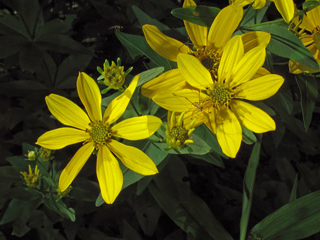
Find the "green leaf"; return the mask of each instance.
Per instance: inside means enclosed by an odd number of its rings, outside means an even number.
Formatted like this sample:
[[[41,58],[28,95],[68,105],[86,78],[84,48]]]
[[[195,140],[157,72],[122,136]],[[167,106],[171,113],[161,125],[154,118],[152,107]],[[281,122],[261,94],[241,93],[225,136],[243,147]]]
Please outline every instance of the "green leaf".
[[[246,236],[248,223],[249,219],[252,201],[253,196],[254,182],[255,184],[256,171],[259,163],[260,149],[261,147],[262,135],[260,134],[259,133],[257,141],[254,146],[250,157],[246,171],[244,176],[243,189],[243,197],[242,210],[242,214],[240,222],[240,240],[244,240]]]
[[[307,132],[311,122],[314,109],[315,105],[318,95],[318,86],[317,81],[314,77],[310,76],[302,75],[295,75],[296,81],[300,90],[300,95],[301,97],[300,102],[302,111],[302,115],[304,124],[305,131]]]
[[[9,204],[7,208],[1,221],[0,222],[1,225],[4,224],[11,222],[12,222],[17,218],[18,218],[21,211],[23,211],[23,208],[27,205],[28,201],[19,200],[17,199],[13,199]]]
[[[258,237],[264,240],[293,240],[305,238],[314,234],[320,231],[320,207],[319,203],[320,199],[320,191],[316,191],[300,198],[296,200],[285,205],[273,213],[269,215],[256,225],[251,231],[252,237]]]
[[[271,3],[272,2],[266,2],[265,6],[263,8],[259,9],[255,9],[251,6],[250,5],[243,11],[245,11],[243,20],[241,21],[240,26],[248,26],[256,24],[259,24],[262,20],[267,10]]]
[[[0,36],[0,59],[2,59],[10,56],[20,51],[25,45],[25,44],[29,42],[30,41],[26,38],[22,36],[16,36],[12,35],[10,36]]]
[[[297,172],[294,182],[290,196],[289,202],[292,202],[297,199],[297,195],[298,181],[298,174]]]
[[[95,54],[93,53],[83,45],[67,36],[62,34],[48,34],[39,37],[35,39],[35,42],[38,46],[52,51],[65,53],[76,54],[85,54],[93,56],[95,56]]]
[[[12,166],[2,166],[4,167],[0,167],[0,185],[3,184],[10,185],[15,182],[21,181],[20,174],[20,173],[15,170]]]
[[[40,192],[35,189],[29,188],[25,185],[22,187],[18,187],[12,188],[7,190],[2,193],[2,197],[7,198],[17,199],[22,200],[29,201],[37,199],[40,196],[42,196]]]
[[[313,191],[320,190],[320,180],[316,174],[308,167],[303,163],[300,163],[296,164],[296,166],[298,169],[303,179],[310,190]]]
[[[197,7],[178,8],[171,10],[171,14],[180,19],[185,20],[198,25],[206,27],[210,27],[215,18],[218,14],[220,11],[220,9],[215,7],[199,6],[195,6]]]
[[[158,67],[154,68],[144,71],[140,73],[141,77],[140,75],[139,81],[137,85],[137,87],[138,87],[151,80],[159,75],[164,71],[164,67]]]
[[[100,189],[98,183],[82,178],[76,178],[72,183],[72,190],[69,194],[69,196],[82,201],[89,201],[93,202],[97,200],[96,199],[100,192]]]
[[[30,80],[19,80],[15,81],[12,81],[0,83],[0,87],[3,92],[6,92],[7,95],[20,96],[25,96],[29,95],[34,94],[39,91],[44,91],[49,92],[49,88],[46,86],[38,82]]]
[[[67,218],[71,218],[69,219],[74,222],[76,218],[75,216],[75,212],[73,208],[68,208],[63,201],[56,196],[48,196],[45,200],[44,202],[45,206],[54,211],[63,217]]]
[[[123,239],[128,239],[143,240],[142,238],[133,227],[129,224],[128,224],[126,220],[123,220]]]
[[[242,141],[249,145],[255,143],[257,140],[256,136],[251,132],[253,131],[248,130],[248,129],[241,125],[242,129],[243,137]]]
[[[127,49],[132,59],[135,59],[136,56],[144,55],[147,57],[159,67],[164,66],[165,70],[166,71],[171,69],[171,67],[168,60],[164,58],[159,55],[149,46],[144,37],[130,34],[128,34],[121,32],[115,32],[116,35],[119,40]]]
[[[37,38],[47,34],[55,34],[64,33],[68,31],[72,28],[72,23],[76,17],[76,15],[74,14],[68,14],[64,16],[66,17],[64,21],[63,21],[59,18],[57,18],[46,23],[45,23],[37,33],[36,36]]]
[[[319,66],[317,62],[314,58],[310,51],[306,48],[298,37],[287,29],[274,25],[263,25],[257,26],[250,27],[250,30],[257,31],[263,31],[271,33],[271,38],[270,42],[267,47],[270,52],[276,55],[281,57],[288,58],[294,61],[305,65],[313,69],[319,69]]]
[[[296,173],[293,167],[288,159],[284,157],[280,158],[281,157],[276,157],[276,164],[279,175],[282,181],[287,185],[288,189],[291,189],[294,183]]]
[[[309,11],[313,9],[314,8],[315,8],[320,5],[320,2],[319,1],[315,1],[309,0],[311,1],[305,1],[302,5],[304,10],[308,10]]]
[[[29,42],[31,43],[27,43],[20,51],[19,56],[19,63],[22,70],[23,71],[27,70],[33,73],[34,71],[42,61],[43,59],[44,52],[33,42]]]
[[[207,162],[215,165],[224,169],[226,167],[221,159],[220,155],[214,152],[211,152],[204,155],[202,155],[190,154],[190,156],[197,159],[201,159]]]
[[[31,37],[26,30],[26,29],[22,22],[17,19],[16,17],[9,15],[6,16],[0,19],[0,32],[1,34],[10,35],[16,35],[21,37],[23,36],[29,39]]]
[[[144,12],[138,7],[134,5],[132,5],[132,8],[141,26],[145,25],[146,24],[154,25],[155,26],[161,31],[171,30],[170,28],[157,20],[152,18]]]
[[[192,234],[195,239],[204,239],[227,240],[231,240],[233,239],[230,234],[226,231],[218,220],[212,215],[211,211],[204,201],[195,194],[191,192],[189,202],[177,202],[173,199],[166,195],[158,188],[154,182],[151,182],[148,187],[153,196],[157,202],[167,215],[183,230],[188,233]]]

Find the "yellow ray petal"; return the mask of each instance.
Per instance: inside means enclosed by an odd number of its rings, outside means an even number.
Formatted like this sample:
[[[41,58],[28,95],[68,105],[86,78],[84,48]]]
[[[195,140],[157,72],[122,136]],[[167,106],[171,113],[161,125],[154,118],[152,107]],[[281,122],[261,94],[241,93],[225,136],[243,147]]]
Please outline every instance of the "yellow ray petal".
[[[294,15],[294,4],[293,0],[273,0],[274,4],[275,2],[276,7],[281,15],[282,15],[283,19],[288,23],[291,21]]]
[[[69,162],[65,168],[63,170],[59,178],[59,187],[61,191],[62,192],[66,190],[70,185],[74,179],[78,174],[88,159],[91,155],[94,149],[92,142],[89,142],[80,148]]]
[[[181,42],[173,38],[169,37],[165,35],[155,26],[147,24],[146,24],[142,27],[146,40],[151,48],[161,56],[172,61],[176,61],[177,55],[180,53],[186,53],[190,52],[190,48]]]
[[[154,163],[145,153],[138,149],[134,147],[125,145],[121,143],[114,140],[111,140],[107,145],[112,152],[120,159],[125,166],[133,171],[143,175],[153,175],[157,173],[158,173],[157,167],[156,167]]]
[[[179,112],[185,112],[189,110],[189,109],[193,107],[193,103],[198,102],[199,102],[199,91],[195,90],[185,89],[184,90],[176,91],[173,93],[163,93],[156,95],[152,100],[160,106],[170,111]]]
[[[201,63],[198,59],[190,55],[186,54],[179,54],[177,58],[178,67],[181,73],[188,83],[192,86],[199,89],[205,90],[206,87],[212,85],[213,83],[212,78],[210,73]]]
[[[255,75],[252,77],[252,80],[266,75],[271,74],[268,70],[262,67],[260,68],[259,68]]]
[[[207,35],[208,31],[207,27],[200,26],[189,22],[184,20],[184,24],[190,39],[197,49],[198,49],[204,46],[207,46]],[[184,9],[186,7],[193,7],[197,6],[193,0],[185,0],[183,5]]]
[[[129,140],[139,140],[147,138],[154,134],[154,132],[158,130],[162,123],[161,119],[157,117],[153,116],[141,116],[139,117],[135,117],[124,120],[112,127],[110,130],[114,136],[122,138]]]
[[[293,60],[289,60],[289,69],[290,73],[297,74],[299,74],[303,72],[308,73],[315,73],[320,71],[318,70],[316,70],[308,67],[300,63],[292,61]],[[320,69],[320,60],[317,60],[319,67]]]
[[[179,69],[177,68],[168,71],[164,73],[150,81],[142,85],[141,90],[141,94],[147,97],[152,99],[153,97],[159,93],[164,92],[171,92],[185,88],[189,85],[188,84],[185,79],[181,74]]]
[[[48,149],[55,150],[60,149],[66,146],[80,142],[84,142],[86,140],[90,138],[89,134],[86,132],[82,130],[72,128],[68,128],[64,127],[60,128],[49,131],[45,133],[39,137],[36,143],[37,144]]]
[[[260,9],[264,7],[266,3],[266,0],[255,0],[253,3],[252,7],[255,9]]]
[[[260,109],[248,103],[241,101],[235,100],[231,102],[231,107],[236,116],[242,125],[244,126],[248,129],[256,133],[263,133],[269,131],[273,131],[277,128],[276,127],[274,120],[266,113]]]
[[[228,42],[224,49],[224,51],[222,55],[218,71],[219,82],[221,82],[227,80],[231,77],[232,71],[237,65],[243,56],[244,52],[244,50],[242,40],[240,36],[236,35]]]
[[[225,154],[230,157],[235,158],[237,153],[239,150],[241,144],[242,136],[242,129],[240,124],[238,120],[232,111],[227,108],[223,110],[218,112],[221,114],[216,117],[216,128],[217,139],[222,150],[224,154]]]
[[[103,122],[109,124],[107,125],[111,125],[111,124],[119,119],[126,109],[136,88],[140,75],[138,75],[134,77],[134,78],[127,89],[120,95],[111,101],[106,110],[103,117]]]
[[[96,170],[102,197],[107,204],[112,204],[121,191],[123,183],[123,174],[120,168],[119,162],[117,160],[106,146],[104,146],[98,150]]]
[[[56,117],[62,124],[75,127],[84,130],[87,128],[89,123],[91,122],[86,113],[77,105],[71,101],[64,97],[55,94],[51,94],[45,98],[48,108],[52,115]]]
[[[268,98],[274,95],[279,89],[282,85],[285,79],[281,76],[276,74],[270,74],[244,83],[240,86],[239,85],[240,92],[236,94],[235,98],[240,98],[255,101],[263,100]]]
[[[319,6],[311,10],[306,13],[307,15],[307,20],[305,21],[310,20],[311,24],[313,28],[311,29],[312,31],[315,27],[320,25],[320,8]],[[306,16],[303,17],[306,18]]]
[[[252,79],[252,78],[263,64],[265,60],[266,52],[264,47],[257,47],[253,49],[252,49],[245,54],[238,64],[233,70],[233,79],[231,83],[231,87],[233,87],[239,85]]]
[[[255,1],[253,0],[232,0],[232,4],[235,5],[242,7],[243,7]]]
[[[308,34],[304,35],[304,36],[301,40],[304,45],[307,46],[313,43],[314,41],[313,36],[311,35],[306,35]]]
[[[221,10],[215,19],[210,28],[208,38],[208,44],[210,49],[214,49],[218,50],[219,53],[221,53],[228,40],[230,39],[233,33],[239,24],[242,18],[243,14],[243,8],[238,5],[229,5]]]
[[[102,121],[101,104],[101,94],[99,88],[94,80],[89,76],[86,73],[80,72],[77,81],[77,90],[81,101],[85,107],[86,110],[92,122]]]
[[[271,38],[271,34],[266,32],[260,31],[252,31],[241,35],[244,47],[244,51],[245,53],[252,49],[252,48],[260,46],[266,48],[269,43]]]

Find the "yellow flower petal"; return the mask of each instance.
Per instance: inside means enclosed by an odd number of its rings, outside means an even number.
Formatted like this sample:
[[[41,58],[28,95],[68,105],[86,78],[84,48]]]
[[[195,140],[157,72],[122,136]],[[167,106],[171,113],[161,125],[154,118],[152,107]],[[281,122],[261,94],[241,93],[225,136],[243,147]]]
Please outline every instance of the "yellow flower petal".
[[[252,7],[255,9],[260,9],[264,7],[266,3],[266,0],[255,0],[253,3]]]
[[[293,0],[273,0],[274,4],[275,2],[276,7],[281,15],[282,15],[283,19],[288,23],[291,21],[294,15],[294,4]]]
[[[320,71],[318,70],[316,70],[308,67],[300,63],[292,61],[293,60],[289,60],[289,69],[290,73],[297,74],[299,74],[303,72],[308,73],[315,73]],[[317,60],[319,67],[320,69],[320,60]]]
[[[304,28],[310,32],[312,32],[312,30],[316,27],[316,23],[313,20],[313,16],[312,12],[314,9],[312,10],[307,12],[305,17],[304,15],[303,18],[302,22],[300,26],[302,28]],[[299,17],[297,17],[297,20],[299,20]],[[308,17],[311,16],[310,18]]]
[[[197,49],[198,49],[204,46],[207,46],[207,35],[208,31],[207,27],[200,26],[189,22],[184,20],[184,23],[185,27],[190,39]],[[186,7],[193,7],[197,6],[193,0],[185,0],[183,5],[184,9]]]
[[[253,0],[232,0],[232,4],[235,5],[242,7],[243,7],[255,1]]]
[[[173,93],[163,93],[156,95],[152,100],[160,106],[170,111],[179,112],[185,112],[189,110],[189,109],[193,107],[193,103],[198,102],[199,102],[199,91],[195,90],[186,89],[178,91],[177,91]]]
[[[68,128],[64,127],[60,128],[49,131],[40,136],[37,141],[36,144],[48,149],[55,150],[63,148],[66,146],[80,142],[83,142],[90,138],[89,134],[86,132],[82,130],[72,128]]]
[[[268,98],[274,95],[279,89],[282,85],[285,79],[281,76],[276,74],[270,74],[244,83],[240,86],[239,85],[240,92],[236,94],[235,98],[240,98],[254,101],[263,100]]]
[[[237,153],[239,150],[241,144],[242,138],[242,129],[240,124],[238,120],[232,111],[227,108],[223,109],[225,110],[219,111],[218,115],[219,114],[216,118],[216,131],[217,139],[222,150],[224,154],[225,154],[230,157],[235,158]]]
[[[181,74],[179,69],[177,68],[168,71],[164,73],[150,81],[142,85],[141,90],[141,94],[147,97],[152,99],[153,97],[159,93],[168,92],[172,92],[174,91],[183,89],[189,86],[185,79]]]
[[[92,142],[89,142],[80,148],[69,162],[62,172],[59,179],[59,188],[62,192],[66,190],[70,185],[74,179],[78,174],[88,159],[91,155],[94,149]]]
[[[308,46],[314,42],[313,36],[311,35],[306,35],[308,34],[304,35],[304,36],[301,40],[304,45],[307,46]]]
[[[208,38],[208,44],[209,49],[214,49],[219,50],[219,53],[221,53],[223,48],[231,37],[233,33],[238,26],[242,18],[243,14],[243,8],[238,5],[229,5],[221,10],[215,19],[210,28]]]
[[[98,150],[96,170],[102,197],[107,204],[112,204],[121,191],[123,183],[123,174],[120,168],[119,162],[117,160],[106,146],[104,146]]]
[[[231,87],[233,87],[241,84],[252,79],[252,78],[263,64],[265,60],[266,52],[264,47],[257,47],[253,49],[252,49],[245,54],[238,64],[233,70],[233,79],[231,83]]]
[[[55,94],[51,94],[45,98],[48,108],[52,115],[56,117],[62,124],[75,127],[84,130],[87,128],[89,123],[91,122],[86,113],[77,105],[71,101],[64,97]]]
[[[134,147],[125,145],[121,143],[114,140],[111,140],[107,145],[112,152],[120,159],[125,166],[133,171],[138,173],[142,175],[153,175],[157,173],[158,173],[157,167],[156,167],[154,163],[145,153],[138,149]]]
[[[320,25],[320,8],[319,6],[311,10],[306,13],[307,14],[307,19],[310,20],[311,23],[313,28],[311,29],[312,31],[315,27]],[[304,16],[304,20],[306,17],[306,16]]]
[[[153,116],[142,116],[138,117],[135,117],[124,120],[114,126],[109,130],[112,131],[113,136],[123,138],[129,140],[138,140],[147,138],[154,134],[154,132],[158,130],[162,123],[161,119],[157,117]]]
[[[260,68],[259,68],[255,75],[252,77],[252,80],[266,75],[271,74],[268,70],[262,67]]]
[[[266,113],[260,109],[248,103],[241,101],[234,100],[231,104],[231,107],[234,113],[242,125],[244,126],[248,129],[256,133],[263,133],[269,131],[273,131],[277,128],[276,127],[274,120]]]
[[[267,47],[267,46],[269,43],[271,38],[271,34],[266,32],[260,31],[252,31],[241,35],[243,43],[244,48],[244,52],[248,52],[250,50],[255,47],[261,46],[262,47]]]
[[[119,119],[126,109],[136,88],[140,75],[138,75],[134,77],[134,78],[127,89],[120,95],[111,101],[106,110],[103,117],[103,122],[109,124],[107,125],[111,125],[111,124]]]
[[[205,87],[213,84],[212,78],[210,73],[201,63],[198,59],[193,56],[186,54],[179,54],[177,58],[178,67],[181,73],[188,83],[192,86],[199,89],[205,90]]]
[[[176,61],[177,55],[180,53],[187,53],[190,51],[189,47],[184,44],[181,42],[173,38],[169,37],[165,35],[155,26],[147,24],[146,24],[142,27],[146,40],[151,48],[161,56],[172,61]]]
[[[86,110],[92,122],[96,123],[97,121],[101,121],[102,119],[101,106],[101,94],[99,88],[94,80],[89,76],[86,73],[80,72],[77,81],[77,90],[81,101],[85,107]]]
[[[232,71],[237,65],[243,56],[244,52],[244,50],[242,40],[240,36],[236,35],[230,40],[229,41],[225,47],[223,52],[218,70],[219,82],[225,81],[227,80],[228,81],[231,76],[232,72]]]

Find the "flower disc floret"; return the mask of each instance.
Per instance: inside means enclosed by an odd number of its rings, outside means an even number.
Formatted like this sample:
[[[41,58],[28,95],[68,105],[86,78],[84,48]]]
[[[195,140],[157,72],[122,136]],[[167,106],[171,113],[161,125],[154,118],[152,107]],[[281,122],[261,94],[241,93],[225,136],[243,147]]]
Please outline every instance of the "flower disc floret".
[[[110,138],[111,140],[112,135],[109,131],[108,127],[107,127],[100,121],[99,120],[97,124],[92,123],[88,124],[92,127],[90,131],[89,129],[89,134],[96,148],[99,148],[99,145],[105,145]]]
[[[208,50],[205,48],[201,49],[197,50],[199,51],[195,51],[190,55],[192,55],[199,59],[202,64],[211,74],[213,79],[216,80],[217,80],[218,77],[217,76],[218,69],[220,62],[220,58],[221,60],[220,54],[215,50]]]
[[[211,91],[211,95],[212,99],[215,104],[215,105],[218,109],[223,106],[228,107],[233,97],[234,96],[233,91],[228,88],[220,86],[218,86]]]

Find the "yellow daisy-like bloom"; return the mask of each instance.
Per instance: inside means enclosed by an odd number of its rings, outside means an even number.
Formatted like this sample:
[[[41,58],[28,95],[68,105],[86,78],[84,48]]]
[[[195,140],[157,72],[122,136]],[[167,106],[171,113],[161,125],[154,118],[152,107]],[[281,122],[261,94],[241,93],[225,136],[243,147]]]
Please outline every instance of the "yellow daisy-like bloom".
[[[193,140],[189,139],[191,134],[195,129],[193,126],[195,122],[195,118],[191,123],[187,124],[184,124],[183,119],[185,112],[181,113],[178,118],[178,122],[176,119],[176,116],[174,112],[168,112],[167,118],[168,120],[168,124],[166,124],[166,141],[169,147],[169,148],[176,149],[180,150],[186,147],[186,144],[193,143]]]
[[[184,21],[185,27],[192,42],[196,50],[193,50],[183,43],[177,40],[163,34],[157,27],[147,24],[142,27],[146,40],[152,49],[165,58],[172,61],[177,61],[178,54],[189,54],[199,59],[202,64],[211,74],[213,79],[217,79],[217,73],[223,51],[225,46],[241,21],[243,14],[243,8],[237,5],[230,5],[220,11],[211,26],[209,32],[207,27],[200,26],[186,21]],[[148,82],[142,86],[141,93],[150,99],[160,92],[167,92],[168,88],[172,90],[178,90],[190,88],[190,86],[180,73],[179,69],[173,69]],[[266,47],[270,40],[270,34],[264,32],[257,31],[253,32],[249,32],[241,35],[244,43],[244,51],[246,52],[257,45]],[[185,0],[183,7],[196,6],[193,0]]]
[[[291,21],[294,16],[294,4],[293,0],[272,0],[270,1],[274,2],[277,9],[282,16],[284,20],[288,23]],[[233,0],[233,4],[236,5],[242,6],[242,7],[252,3],[253,8],[256,9],[260,9],[264,7],[267,1],[268,0]]]
[[[115,156],[119,158],[126,167],[142,175],[152,175],[158,173],[156,166],[150,158],[139,149],[125,145],[113,139],[113,137],[117,137],[132,140],[138,140],[148,138],[159,128],[162,123],[159,118],[152,116],[143,116],[127,119],[113,126],[110,125],[117,121],[124,112],[135,90],[139,77],[135,77],[127,89],[119,96],[114,99],[108,106],[103,116],[101,110],[101,96],[99,88],[93,79],[84,73],[79,73],[77,81],[77,88],[78,94],[88,114],[88,115],[78,106],[71,101],[61,96],[53,94],[46,97],[46,102],[50,111],[60,122],[74,128],[66,127],[60,128],[47,132],[38,138],[36,144],[49,149],[60,149],[66,146],[80,142],[84,142],[84,144],[76,153],[61,173],[59,180],[59,188],[62,193],[67,189],[77,175],[92,153],[94,149],[98,149],[96,170],[102,197],[109,204],[113,203],[120,192],[123,184],[123,175],[118,162]]]
[[[267,113],[241,99],[254,101],[263,100],[275,94],[283,83],[284,79],[280,76],[275,74],[271,74],[261,68],[265,60],[265,47],[256,47],[245,53],[241,36],[234,36],[225,47],[218,70],[218,81],[213,81],[210,73],[201,63],[198,59],[193,56],[185,54],[179,54],[177,61],[179,70],[190,85],[199,90],[186,89],[165,94],[158,94],[152,99],[158,104],[167,110],[179,112],[188,111],[191,118],[195,109],[197,119],[202,113],[202,120],[210,129],[216,135],[223,152],[227,155],[234,158],[239,150],[242,138],[242,130],[241,125],[256,133],[260,133],[275,130],[275,122]],[[190,110],[190,102],[191,102],[194,109]]]
[[[319,6],[307,12],[304,16],[302,21],[299,27],[307,31],[302,34],[301,38],[300,38],[302,42],[312,54],[318,63],[320,69],[320,6]],[[319,69],[317,70],[308,67],[300,63],[289,60],[289,71],[295,74],[299,74],[303,72],[310,73],[315,73],[320,71]],[[299,25],[299,21],[298,17],[293,19],[293,22],[297,25]]]

